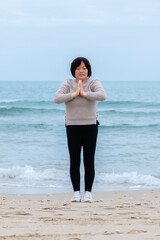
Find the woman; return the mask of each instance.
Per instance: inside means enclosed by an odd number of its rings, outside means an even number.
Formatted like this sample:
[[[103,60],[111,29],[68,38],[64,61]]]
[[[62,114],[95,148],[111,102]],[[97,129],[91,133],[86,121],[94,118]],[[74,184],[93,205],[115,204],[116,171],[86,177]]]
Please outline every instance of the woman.
[[[98,132],[97,107],[97,101],[103,101],[107,98],[104,90],[100,82],[96,79],[90,79],[92,73],[91,66],[89,62],[86,58],[82,57],[77,57],[71,64],[71,72],[74,78],[75,79],[68,79],[63,82],[59,89],[56,93],[54,98],[54,102],[58,104],[61,103],[65,103],[66,109],[66,120],[65,118],[68,146],[70,157],[70,173],[71,181],[73,186],[74,192],[71,202],[81,202],[80,183],[80,163],[81,147],[83,147],[83,156],[85,175],[85,187],[84,202],[93,202],[93,199],[91,193],[95,173],[94,164],[94,157],[95,153],[97,136]]]

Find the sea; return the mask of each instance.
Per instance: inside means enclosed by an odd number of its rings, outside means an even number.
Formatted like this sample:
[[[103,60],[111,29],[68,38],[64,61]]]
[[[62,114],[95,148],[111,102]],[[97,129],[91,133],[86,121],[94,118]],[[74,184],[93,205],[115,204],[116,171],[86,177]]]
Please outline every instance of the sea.
[[[0,194],[37,194],[41,193],[48,194],[73,192],[69,174],[69,156],[67,146],[65,123],[65,104],[54,104],[53,97],[62,82],[53,81],[35,82],[29,81],[24,82],[12,81],[8,82],[0,81]],[[93,187],[93,191],[110,191],[156,189],[160,189],[160,81],[102,81],[102,84],[107,94],[107,100],[103,102],[98,102],[99,123],[100,121],[95,160],[95,165],[96,173]],[[81,191],[84,191],[84,180],[83,151],[82,149],[81,162]]]

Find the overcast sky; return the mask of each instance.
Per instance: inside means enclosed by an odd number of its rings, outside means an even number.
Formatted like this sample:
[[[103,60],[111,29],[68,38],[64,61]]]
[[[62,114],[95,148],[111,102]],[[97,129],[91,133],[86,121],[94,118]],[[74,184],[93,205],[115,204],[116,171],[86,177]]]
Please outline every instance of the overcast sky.
[[[71,0],[0,0],[0,81],[12,80],[23,81],[62,81],[66,78],[71,77],[70,70],[70,64],[72,60],[78,56],[83,56],[88,58],[91,63],[94,77],[98,78],[102,81],[125,80],[160,80],[160,0],[83,0],[79,1]]]

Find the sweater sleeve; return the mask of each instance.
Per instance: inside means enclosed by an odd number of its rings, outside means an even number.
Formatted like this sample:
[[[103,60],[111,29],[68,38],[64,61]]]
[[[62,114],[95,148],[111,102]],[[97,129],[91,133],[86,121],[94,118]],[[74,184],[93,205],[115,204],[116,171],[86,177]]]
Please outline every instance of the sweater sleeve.
[[[70,91],[69,86],[68,80],[65,80],[61,85],[59,89],[55,94],[54,97],[54,102],[58,104],[70,101],[72,99]]]
[[[91,92],[87,92],[87,99],[92,100],[98,101],[102,101],[106,100],[107,96],[106,98],[106,94],[105,91],[102,85],[98,79],[94,79],[92,82],[91,88]]]

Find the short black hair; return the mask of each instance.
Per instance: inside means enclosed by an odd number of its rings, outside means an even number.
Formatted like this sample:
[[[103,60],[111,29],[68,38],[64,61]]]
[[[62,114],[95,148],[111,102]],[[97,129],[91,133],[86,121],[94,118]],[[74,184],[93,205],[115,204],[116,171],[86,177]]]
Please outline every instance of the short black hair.
[[[89,60],[83,57],[78,57],[72,61],[70,71],[71,69],[72,76],[75,77],[75,71],[77,67],[82,63],[80,62],[84,62],[85,65],[88,70],[88,77],[90,77],[92,75],[91,66],[90,62],[88,61]]]

